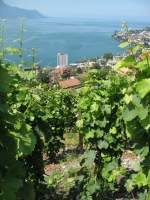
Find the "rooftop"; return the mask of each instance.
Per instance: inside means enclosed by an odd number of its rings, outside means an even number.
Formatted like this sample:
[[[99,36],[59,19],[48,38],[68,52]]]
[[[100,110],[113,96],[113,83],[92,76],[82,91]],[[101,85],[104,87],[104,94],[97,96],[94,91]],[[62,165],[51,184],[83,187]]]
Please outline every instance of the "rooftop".
[[[70,79],[61,81],[59,81],[59,86],[64,89],[77,87],[81,85],[81,84],[80,80],[79,80],[75,78],[74,79]]]

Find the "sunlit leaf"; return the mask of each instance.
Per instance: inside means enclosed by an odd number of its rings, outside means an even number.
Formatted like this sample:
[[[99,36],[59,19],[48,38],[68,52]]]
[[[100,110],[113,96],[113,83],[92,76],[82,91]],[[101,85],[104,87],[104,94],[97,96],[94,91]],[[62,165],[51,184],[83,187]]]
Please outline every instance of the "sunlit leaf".
[[[145,79],[141,81],[136,84],[136,90],[139,94],[141,98],[144,98],[150,91],[150,78],[146,79]]]
[[[120,48],[124,48],[128,47],[130,43],[128,42],[124,42],[119,45]]]

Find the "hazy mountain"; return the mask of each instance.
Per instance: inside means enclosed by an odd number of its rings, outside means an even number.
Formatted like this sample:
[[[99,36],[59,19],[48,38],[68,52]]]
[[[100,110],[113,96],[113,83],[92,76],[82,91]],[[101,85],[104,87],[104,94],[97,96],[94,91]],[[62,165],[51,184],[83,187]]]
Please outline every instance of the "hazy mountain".
[[[3,0],[0,0],[0,17],[5,18],[14,18],[19,17],[34,18],[39,18],[44,16],[38,12],[39,11],[33,10],[27,10],[11,6],[10,6],[3,2]]]

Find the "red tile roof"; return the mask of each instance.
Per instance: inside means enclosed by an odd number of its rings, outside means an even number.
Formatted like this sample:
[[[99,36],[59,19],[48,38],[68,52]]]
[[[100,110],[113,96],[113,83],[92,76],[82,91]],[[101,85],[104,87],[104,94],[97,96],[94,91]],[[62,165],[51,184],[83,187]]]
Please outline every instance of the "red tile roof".
[[[81,84],[80,80],[73,78],[75,79],[70,79],[62,81],[59,81],[59,86],[64,89],[69,88],[71,88],[79,86]]]

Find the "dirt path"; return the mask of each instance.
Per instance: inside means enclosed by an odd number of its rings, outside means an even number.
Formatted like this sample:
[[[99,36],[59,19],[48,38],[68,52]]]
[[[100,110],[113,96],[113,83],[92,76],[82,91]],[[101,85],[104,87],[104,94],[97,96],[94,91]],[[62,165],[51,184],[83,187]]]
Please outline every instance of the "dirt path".
[[[46,183],[47,183],[50,190],[49,189],[49,194],[46,194],[45,196],[45,200],[73,200],[75,199],[75,195],[74,193],[72,197],[69,197],[70,188],[71,190],[75,185],[75,183],[77,179],[77,174],[80,169],[80,162],[82,158],[83,152],[81,152],[77,150],[77,146],[72,146],[68,147],[67,145],[67,148],[63,151],[62,149],[57,156],[57,162],[56,164],[52,164],[47,160],[46,159],[45,170],[45,175],[46,173],[45,179]]]

